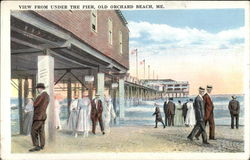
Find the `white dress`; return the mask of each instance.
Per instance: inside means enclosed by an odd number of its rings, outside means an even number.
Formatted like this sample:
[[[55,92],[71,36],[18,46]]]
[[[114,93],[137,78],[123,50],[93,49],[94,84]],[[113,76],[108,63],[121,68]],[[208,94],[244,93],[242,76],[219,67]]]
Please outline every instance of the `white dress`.
[[[195,125],[196,121],[195,117],[195,113],[193,105],[193,102],[188,102],[187,105],[187,110],[188,108],[186,119],[185,124],[190,126],[190,127]]]
[[[67,127],[69,130],[76,131],[77,124],[78,114],[78,103],[79,99],[74,99],[71,101],[70,110],[70,114],[68,122]]]
[[[83,97],[83,98],[79,100],[79,110],[80,108],[77,122],[77,131],[84,132],[88,132],[90,129],[90,120],[91,106],[91,102],[89,98],[87,97]]]
[[[104,126],[104,131],[108,133],[109,131],[110,133],[110,123],[111,117],[113,120],[116,116],[115,112],[114,111],[112,100],[111,98],[106,98],[104,102],[104,110],[103,114]]]
[[[33,120],[34,109],[33,104],[33,102],[30,98],[26,106],[25,107],[24,111],[25,113],[24,118],[23,131],[25,135],[29,135],[31,133],[31,129]]]
[[[57,127],[61,128],[60,117],[60,107],[61,107],[58,100],[56,98],[54,102],[54,105],[55,109],[54,107],[55,115],[55,123],[56,127]]]

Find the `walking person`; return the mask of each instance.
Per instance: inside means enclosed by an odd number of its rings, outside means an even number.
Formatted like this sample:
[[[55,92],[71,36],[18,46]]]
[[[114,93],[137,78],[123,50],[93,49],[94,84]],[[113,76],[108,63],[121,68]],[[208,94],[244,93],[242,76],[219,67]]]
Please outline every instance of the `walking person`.
[[[45,121],[47,117],[46,112],[47,107],[50,99],[48,94],[45,90],[45,85],[42,83],[38,83],[36,87],[39,94],[37,98],[35,99],[34,104],[33,103],[34,109],[33,122],[31,130],[31,136],[34,148],[33,148],[29,150],[30,152],[39,151],[43,149],[44,149],[45,143],[45,131],[44,129],[45,125]]]
[[[236,96],[232,96],[232,99],[229,103],[228,108],[230,112],[231,118],[231,129],[234,129],[234,119],[236,119],[236,129],[238,129],[239,125],[239,118],[240,108],[240,104],[238,100],[236,100],[237,97]]]
[[[163,126],[164,129],[165,127],[165,125],[162,119],[162,116],[161,115],[159,106],[155,103],[154,106],[155,104],[155,111],[152,115],[152,116],[155,115],[155,127],[153,128],[157,128],[158,121],[159,122],[161,122]]]
[[[173,97],[169,98],[169,102],[167,104],[167,112],[168,122],[168,126],[174,126],[174,120],[175,112],[175,108],[176,108],[174,103],[173,102],[173,98],[171,98]]]
[[[28,102],[26,106],[25,105],[24,114],[24,120],[23,131],[25,135],[30,135],[31,133],[31,129],[33,121],[34,108],[33,103],[34,103],[32,98],[28,98]]]
[[[184,121],[182,115],[182,107],[181,102],[182,101],[178,100],[178,104],[176,106],[175,114],[174,121],[176,126],[183,126],[184,125]]]
[[[165,126],[167,126],[168,122],[167,124],[168,120],[167,111],[167,107],[168,99],[166,99],[166,101],[164,103],[163,108],[165,116]]]
[[[104,129],[105,133],[110,133],[110,121],[116,118],[116,115],[113,107],[113,103],[111,97],[109,95],[105,95],[104,102],[104,106],[103,104],[104,108],[103,115],[104,125]]]
[[[67,128],[72,131],[75,137],[77,137],[77,132],[76,127],[77,129],[77,124],[79,109],[79,100],[77,94],[76,96],[75,94],[74,99],[72,99],[70,106],[70,114],[67,125]]]
[[[193,104],[193,99],[189,99],[189,102],[185,105],[187,105],[187,114],[186,118],[185,125],[189,127],[193,127],[195,125],[196,121],[195,116],[195,112]]]
[[[187,110],[188,112],[187,104],[189,101],[188,99],[182,106],[182,115],[184,119],[184,122],[186,122]]]
[[[88,137],[88,134],[90,130],[90,125],[91,117],[90,119],[91,111],[91,102],[88,96],[88,91],[86,90],[83,94],[83,96],[80,102],[80,110],[79,115],[80,113],[82,117],[79,116],[77,130],[78,131],[84,132],[84,137]]]
[[[212,89],[213,87],[211,85],[207,85],[207,89],[206,87],[207,93],[203,96],[204,102],[204,109],[205,113],[204,114],[205,128],[208,121],[209,123],[209,140],[216,140],[215,137],[215,130],[214,113],[213,114],[214,107],[213,103],[210,93],[211,95]],[[200,136],[200,132],[198,132],[196,136],[197,139],[199,139],[198,137]]]
[[[203,141],[203,144],[210,144],[207,141],[207,135],[205,130],[204,115],[204,102],[203,97],[202,97],[205,91],[205,89],[201,87],[199,87],[199,95],[195,98],[194,105],[196,121],[196,123],[193,129],[190,134],[189,134],[187,138],[191,140],[192,142],[193,138],[197,132],[197,131],[201,132]]]
[[[96,124],[98,120],[101,130],[101,131],[103,135],[105,134],[104,129],[102,117],[103,107],[102,102],[100,98],[100,95],[98,94],[96,94],[96,97],[92,100],[91,105],[91,112],[92,128],[92,133],[95,134],[96,134]]]
[[[60,107],[61,107],[59,102],[57,98],[59,97],[55,96],[54,98],[54,102],[55,116],[55,121],[56,127],[59,131],[62,127],[61,128],[60,116]]]

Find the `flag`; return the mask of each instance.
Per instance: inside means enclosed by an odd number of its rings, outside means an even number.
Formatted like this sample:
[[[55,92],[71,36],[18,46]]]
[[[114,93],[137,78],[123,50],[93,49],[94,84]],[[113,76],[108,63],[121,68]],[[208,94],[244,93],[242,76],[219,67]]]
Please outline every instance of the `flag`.
[[[132,51],[131,49],[131,54],[136,54],[137,53],[137,49],[133,49]]]
[[[143,65],[145,63],[145,59],[142,61],[140,61],[140,65]]]

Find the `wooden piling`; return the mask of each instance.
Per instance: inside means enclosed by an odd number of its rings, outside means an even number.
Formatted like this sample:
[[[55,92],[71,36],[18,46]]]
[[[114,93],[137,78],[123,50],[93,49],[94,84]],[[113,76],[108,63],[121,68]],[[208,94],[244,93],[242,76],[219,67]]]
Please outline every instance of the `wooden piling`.
[[[23,102],[23,97],[22,93],[23,89],[22,79],[20,77],[18,80],[18,95],[19,109],[19,127],[20,125],[19,132],[21,134],[23,134],[23,108],[22,110]]]

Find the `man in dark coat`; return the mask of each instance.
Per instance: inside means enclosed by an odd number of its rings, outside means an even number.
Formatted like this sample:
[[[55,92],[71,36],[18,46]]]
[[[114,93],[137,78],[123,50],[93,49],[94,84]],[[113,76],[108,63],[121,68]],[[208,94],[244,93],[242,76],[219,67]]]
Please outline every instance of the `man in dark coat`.
[[[184,103],[182,107],[182,115],[184,119],[184,122],[186,122],[186,118],[187,112],[188,111],[187,104],[189,101],[187,100],[188,101]]]
[[[167,104],[167,112],[168,122],[168,126],[174,126],[174,122],[175,108],[175,104],[171,101],[173,101],[173,98],[169,98],[169,102]]]
[[[164,121],[163,123],[162,116],[161,115],[159,106],[155,103],[156,104],[154,104],[156,108],[155,107],[155,112],[151,115],[155,115],[155,128],[157,128],[158,121],[159,122],[161,122],[163,126],[163,128],[165,128]]]
[[[91,105],[91,112],[92,128],[92,133],[95,134],[97,133],[95,133],[96,129],[96,124],[98,120],[99,122],[99,124],[103,135],[105,134],[104,129],[102,117],[103,107],[102,102],[99,98],[100,95],[98,94],[96,94],[96,97],[92,100]]]
[[[36,87],[38,91],[39,95],[34,102],[33,107],[34,105],[34,111],[33,122],[31,130],[31,136],[34,148],[30,149],[29,151],[31,152],[38,151],[44,148],[45,142],[45,133],[44,129],[45,121],[47,117],[46,112],[47,107],[49,103],[49,96],[47,92],[45,91],[45,87],[43,83],[38,83]]]
[[[166,101],[164,103],[163,108],[165,116],[165,126],[167,126],[167,118],[168,120],[167,113],[167,98]]]
[[[199,89],[199,95],[195,98],[194,105],[195,113],[196,123],[193,129],[190,134],[189,134],[187,138],[191,140],[192,141],[194,136],[197,132],[197,131],[201,132],[203,141],[203,144],[210,144],[207,141],[207,135],[205,130],[204,115],[204,101],[202,96],[203,96],[205,89],[201,87]]]
[[[236,96],[232,96],[232,99],[229,103],[228,108],[230,112],[231,118],[231,129],[234,129],[234,117],[236,120],[236,129],[238,129],[239,125],[239,117],[240,109],[240,105],[239,101],[236,100]]]

